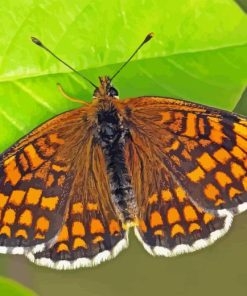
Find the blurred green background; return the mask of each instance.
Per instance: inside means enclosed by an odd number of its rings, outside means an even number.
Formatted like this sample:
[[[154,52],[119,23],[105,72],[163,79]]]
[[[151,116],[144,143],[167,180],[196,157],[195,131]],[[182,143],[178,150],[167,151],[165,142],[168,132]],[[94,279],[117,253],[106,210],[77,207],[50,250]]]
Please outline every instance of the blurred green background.
[[[68,93],[75,97],[91,100],[93,88],[30,41],[31,36],[38,37],[54,52],[97,84],[99,75],[112,75],[149,32],[155,32],[155,38],[143,48],[129,65],[116,79],[114,83],[122,98],[146,95],[157,95],[181,98],[241,113],[247,115],[247,27],[247,5],[245,1],[217,0],[169,0],[143,1],[62,0],[58,1],[46,0],[6,0],[0,7],[0,18],[2,23],[0,37],[0,151],[2,151],[43,121],[63,111],[78,107],[78,104],[67,101],[57,92],[56,83],[60,82]],[[170,259],[162,258],[154,258],[147,254],[131,233],[130,238],[130,247],[114,260],[92,269],[81,269],[74,271],[61,272],[35,266],[24,257],[0,255],[0,275],[17,281],[32,289],[39,295],[64,295],[73,294],[94,296],[103,295],[148,295],[156,293],[162,295],[244,295],[247,289],[246,277],[247,247],[247,215],[243,214],[236,218],[230,232],[214,245],[199,252]],[[7,295],[32,295],[11,282],[12,292]],[[2,278],[0,294],[5,295],[10,286],[9,281],[5,285]]]

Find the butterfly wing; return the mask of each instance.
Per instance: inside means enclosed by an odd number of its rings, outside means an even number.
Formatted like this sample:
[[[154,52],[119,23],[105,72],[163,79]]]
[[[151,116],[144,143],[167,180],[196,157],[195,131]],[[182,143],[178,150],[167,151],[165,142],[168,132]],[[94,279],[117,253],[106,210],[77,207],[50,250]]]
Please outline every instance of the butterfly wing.
[[[139,227],[135,227],[135,233],[138,238],[143,244],[146,250],[153,255],[162,255],[168,257],[175,256],[182,253],[192,252],[205,247],[213,243],[228,231],[232,222],[232,215],[228,214],[224,217],[217,217],[197,207],[192,203],[183,189],[166,173],[163,177],[163,190],[150,196],[146,205],[141,208],[139,216]]]
[[[74,157],[82,143],[87,144],[87,135],[90,128],[82,119],[85,112],[83,109],[77,109],[58,116],[42,125],[33,131],[0,156],[0,253],[6,253],[23,254],[26,249],[41,250],[47,245],[51,243],[53,238],[57,235],[64,221],[64,217],[73,183],[74,175],[72,168],[75,161]]]
[[[170,211],[170,208],[176,208],[179,214],[185,245],[191,246],[188,251],[196,249],[192,245],[196,242],[189,233],[190,221],[186,221],[186,216],[183,210],[185,206],[192,206],[199,220],[195,221],[200,229],[207,228],[208,234],[202,232],[196,236],[199,240],[205,238],[208,245],[212,239],[209,234],[218,229],[222,235],[229,228],[231,215],[246,209],[247,196],[246,191],[247,169],[247,119],[233,113],[175,99],[148,97],[126,100],[121,108],[123,117],[130,130],[130,140],[126,147],[126,158],[140,209],[140,218],[144,217],[143,221],[147,224],[147,237],[139,227],[142,239],[152,245],[149,231],[153,231],[151,224],[152,213],[157,210],[163,220],[158,219],[163,226],[163,230],[170,239],[172,231],[168,219],[170,212],[176,216],[175,211]],[[165,188],[169,188],[172,202],[163,203],[162,194]],[[174,243],[170,240],[161,243],[171,250],[184,240],[180,239]],[[214,225],[206,226],[203,218],[205,213],[212,215]],[[184,201],[180,203],[175,191],[176,187],[183,191],[186,197]],[[157,201],[150,205],[148,200],[157,193]],[[157,238],[152,235],[152,243]]]
[[[75,177],[76,181],[71,199],[69,205],[69,210],[67,214],[65,223],[62,228],[52,247],[41,252],[35,253],[31,252],[27,254],[29,259],[39,265],[45,266],[56,269],[75,269],[81,267],[86,267],[93,266],[117,256],[119,252],[128,246],[128,238],[127,234],[123,228],[121,222],[117,216],[115,209],[110,199],[110,191],[105,162],[102,150],[96,143],[86,150],[81,150],[79,154],[81,159],[77,160],[75,169],[76,173]]]
[[[62,114],[42,125],[1,155],[0,166],[0,208],[1,212],[0,229],[0,253],[26,254],[28,258],[38,264],[58,269],[73,269],[82,266],[91,266],[116,256],[120,251],[128,245],[127,235],[118,218],[111,200],[107,174],[102,149],[94,140],[95,122],[94,110],[82,108]]]

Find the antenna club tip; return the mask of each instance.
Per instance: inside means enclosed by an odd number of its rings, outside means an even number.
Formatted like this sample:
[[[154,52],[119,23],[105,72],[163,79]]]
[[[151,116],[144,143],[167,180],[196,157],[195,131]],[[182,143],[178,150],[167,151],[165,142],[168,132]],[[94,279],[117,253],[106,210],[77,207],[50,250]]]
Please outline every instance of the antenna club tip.
[[[148,34],[145,39],[144,42],[145,44],[147,42],[154,37],[155,34],[152,32]]]
[[[43,45],[40,40],[35,37],[31,37],[32,42],[39,46],[42,46]]]

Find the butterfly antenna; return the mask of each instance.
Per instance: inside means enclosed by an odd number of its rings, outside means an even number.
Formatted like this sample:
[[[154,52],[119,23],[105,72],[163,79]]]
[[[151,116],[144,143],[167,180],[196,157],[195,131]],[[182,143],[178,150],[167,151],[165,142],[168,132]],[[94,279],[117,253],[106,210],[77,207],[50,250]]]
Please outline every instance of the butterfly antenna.
[[[111,82],[119,73],[132,59],[145,43],[146,43],[150,40],[151,40],[154,35],[154,33],[149,33],[145,38],[144,40],[137,48],[129,58],[119,69],[110,79]]]
[[[80,73],[72,67],[62,60],[50,50],[44,45],[43,44],[40,40],[34,37],[31,37],[32,42],[39,46],[40,47],[44,49],[48,52],[54,57],[70,69],[74,72],[76,73],[85,80],[90,83],[93,87],[97,88],[97,86],[86,77]]]

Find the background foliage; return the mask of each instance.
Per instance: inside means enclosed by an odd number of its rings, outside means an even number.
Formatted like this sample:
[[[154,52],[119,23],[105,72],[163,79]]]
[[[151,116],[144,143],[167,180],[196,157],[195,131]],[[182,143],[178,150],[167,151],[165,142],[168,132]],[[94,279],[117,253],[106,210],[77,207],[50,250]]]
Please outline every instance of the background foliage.
[[[2,277],[0,277],[0,295],[4,295],[19,296],[33,296],[37,295],[35,294],[30,290],[17,283],[12,280],[7,279]]]
[[[56,82],[60,82],[68,93],[76,97],[91,100],[93,90],[90,86],[31,42],[30,36],[37,36],[54,52],[96,83],[99,75],[112,75],[149,32],[155,32],[155,38],[140,51],[135,59],[115,80],[115,85],[119,90],[122,98],[146,95],[158,95],[182,98],[230,110],[236,107],[238,112],[247,114],[246,94],[241,97],[247,85],[247,18],[242,1],[220,0],[176,0],[136,1],[68,0],[53,1],[49,0],[6,0],[0,7],[0,19],[3,24],[0,35],[0,151],[2,151],[41,122],[65,110],[76,108],[78,105],[65,100],[57,91]],[[141,288],[142,295],[148,295],[152,286],[147,286],[148,281],[142,281],[149,275],[143,271],[153,268],[153,279],[158,289],[162,289],[161,274],[168,278],[168,289],[193,295],[194,285],[188,285],[189,275],[185,266],[187,258],[196,258],[207,266],[210,252],[214,248],[211,259],[215,259],[217,252],[214,246],[197,254],[188,255],[183,259],[173,259],[170,264],[166,259],[150,259],[135,242],[134,247],[116,260],[94,270],[85,270],[75,271],[73,278],[66,273],[59,273],[32,266],[24,258],[1,256],[0,261],[2,274],[8,275],[21,281],[43,295],[48,295],[49,288],[65,296],[70,286],[77,291],[86,291],[86,295],[120,295],[126,291],[138,294]],[[122,287],[119,292],[120,280],[131,265],[138,262],[142,258],[140,269],[134,268],[127,277],[133,276],[139,285],[132,284],[129,289]],[[170,266],[174,272],[176,267],[185,273],[183,277],[176,269],[181,285],[172,287],[173,279],[169,278],[166,268]],[[49,274],[50,285],[42,285]],[[17,272],[18,267],[24,270],[22,275]],[[223,252],[226,241],[220,245]],[[205,287],[201,295],[209,291]],[[228,287],[225,296],[232,289]],[[231,246],[231,236],[227,244]],[[214,285],[217,289],[217,282],[212,281]],[[224,267],[224,259],[220,264]]]

